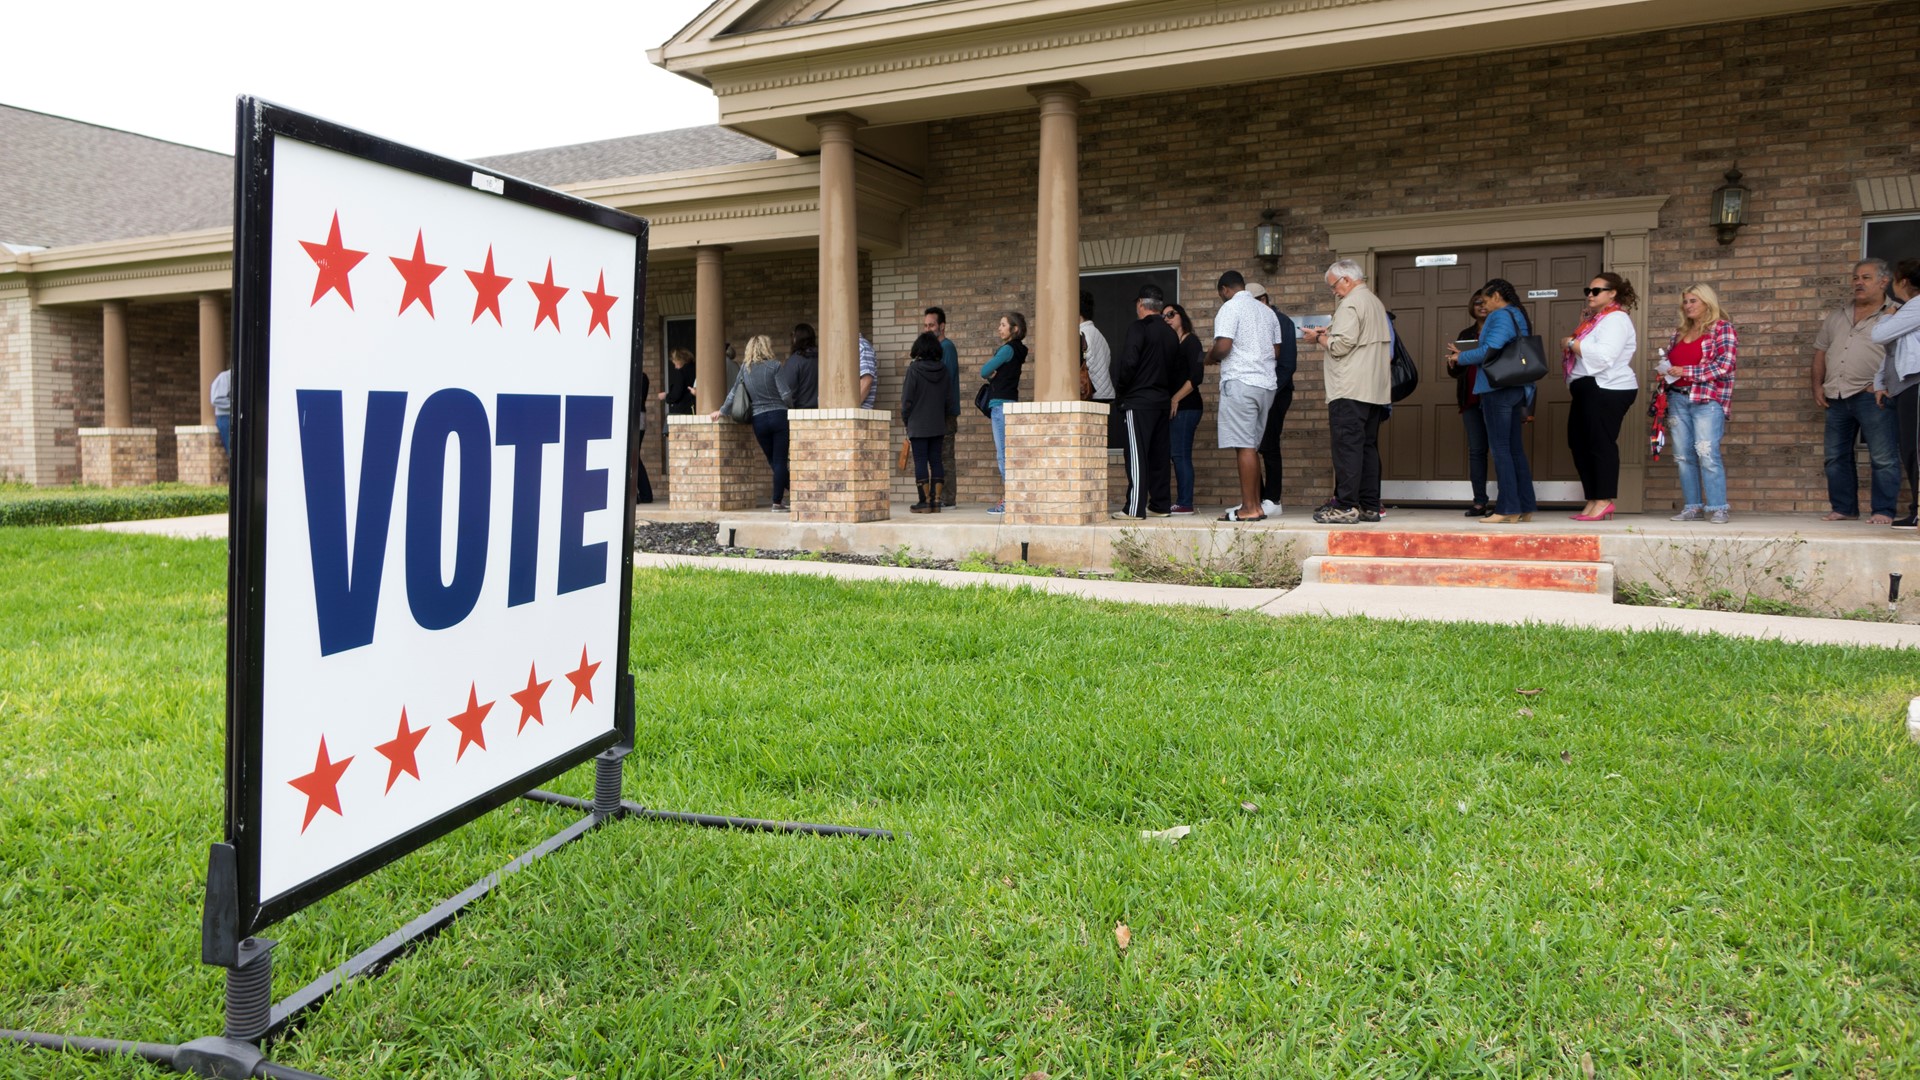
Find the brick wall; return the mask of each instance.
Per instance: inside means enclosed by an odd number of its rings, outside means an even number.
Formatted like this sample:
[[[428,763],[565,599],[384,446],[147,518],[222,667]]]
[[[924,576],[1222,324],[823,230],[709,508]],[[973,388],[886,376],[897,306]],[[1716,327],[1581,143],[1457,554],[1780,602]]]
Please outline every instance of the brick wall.
[[[772,338],[777,355],[785,357],[793,324],[804,321],[818,328],[818,256],[813,250],[802,252],[745,256],[728,254],[723,265],[723,286],[726,298],[726,337],[739,353],[752,336],[763,333]],[[690,316],[694,313],[694,266],[688,263],[649,269],[644,354],[653,394],[665,389],[666,354],[662,326],[663,311]],[[668,500],[671,486],[663,462],[663,405],[650,400],[643,453],[657,500]],[[861,261],[860,310],[871,310],[872,268],[864,254]],[[885,407],[888,375],[883,364],[881,407]],[[764,458],[759,458],[760,471],[766,472]],[[893,383],[893,395],[898,396],[898,382]]]
[[[1230,267],[1267,282],[1283,308],[1300,313],[1331,310],[1320,276],[1330,256],[1321,219],[1660,194],[1671,196],[1652,239],[1649,327],[1671,328],[1679,288],[1695,280],[1715,284],[1742,334],[1741,369],[1725,451],[1735,509],[1808,510],[1825,508],[1820,411],[1807,394],[1810,340],[1824,312],[1842,301],[1862,230],[1854,179],[1920,173],[1920,115],[1899,94],[1920,61],[1920,9],[1884,4],[1749,23],[1562,45],[1540,50],[1269,82],[1232,89],[1088,102],[1081,118],[1082,239],[1183,233],[1182,297],[1203,336],[1210,333],[1215,277]],[[925,203],[908,226],[919,296],[895,308],[943,304],[965,366],[975,370],[993,350],[996,315],[1007,307],[1033,313],[1037,122],[1031,111],[933,124]],[[1285,438],[1288,505],[1313,505],[1331,490],[1320,355],[1305,349]],[[1710,194],[1736,159],[1753,194],[1750,222],[1732,246],[1719,245],[1706,219]],[[962,418],[962,499],[981,502],[997,493],[987,421],[969,407]],[[1230,456],[1216,449],[1211,409],[1195,440],[1200,506],[1237,502]],[[1260,209],[1280,208],[1287,252],[1277,275],[1265,275],[1247,255]],[[1672,465],[1649,466],[1648,507],[1661,508],[1679,499]]]

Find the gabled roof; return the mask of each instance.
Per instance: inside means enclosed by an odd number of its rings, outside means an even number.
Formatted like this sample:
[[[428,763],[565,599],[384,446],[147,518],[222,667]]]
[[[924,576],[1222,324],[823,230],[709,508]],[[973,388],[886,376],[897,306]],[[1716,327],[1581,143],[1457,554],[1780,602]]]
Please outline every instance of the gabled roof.
[[[556,185],[657,174],[774,159],[778,151],[765,143],[717,126],[709,125],[475,159],[475,163],[541,184]]]
[[[33,111],[0,105],[0,242],[17,247],[50,247],[129,237],[183,232],[232,224],[233,160],[227,155]]]

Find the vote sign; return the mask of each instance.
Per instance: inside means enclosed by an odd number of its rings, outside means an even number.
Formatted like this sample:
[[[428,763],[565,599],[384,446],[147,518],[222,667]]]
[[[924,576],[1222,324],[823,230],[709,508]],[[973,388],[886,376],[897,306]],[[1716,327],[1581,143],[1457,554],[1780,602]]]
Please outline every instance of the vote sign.
[[[238,858],[242,931],[251,933],[630,736],[616,701],[628,646],[634,455],[646,223],[629,215],[252,100],[243,100],[235,274],[236,374],[234,507],[230,573],[228,836]]]

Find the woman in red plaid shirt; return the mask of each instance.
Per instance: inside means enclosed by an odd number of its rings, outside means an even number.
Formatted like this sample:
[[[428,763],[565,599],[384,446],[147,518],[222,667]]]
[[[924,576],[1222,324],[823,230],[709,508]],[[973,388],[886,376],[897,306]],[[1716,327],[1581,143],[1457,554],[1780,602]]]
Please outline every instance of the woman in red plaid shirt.
[[[1714,289],[1704,284],[1693,284],[1682,290],[1681,322],[1670,340],[1667,357],[1657,371],[1668,381],[1668,427],[1673,459],[1678,467],[1684,502],[1681,512],[1670,519],[1676,521],[1708,520],[1719,525],[1729,521],[1726,479],[1720,449],[1730,405],[1737,361],[1737,333],[1720,306]]]

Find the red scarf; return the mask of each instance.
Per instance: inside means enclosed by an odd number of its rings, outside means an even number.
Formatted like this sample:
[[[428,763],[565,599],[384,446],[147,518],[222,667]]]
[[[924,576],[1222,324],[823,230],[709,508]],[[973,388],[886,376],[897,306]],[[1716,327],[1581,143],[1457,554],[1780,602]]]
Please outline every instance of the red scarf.
[[[1584,339],[1603,318],[1609,314],[1625,310],[1617,303],[1611,303],[1596,311],[1591,313],[1585,317],[1574,334],[1575,340]],[[1563,350],[1563,374],[1569,381],[1580,357],[1570,346]]]

